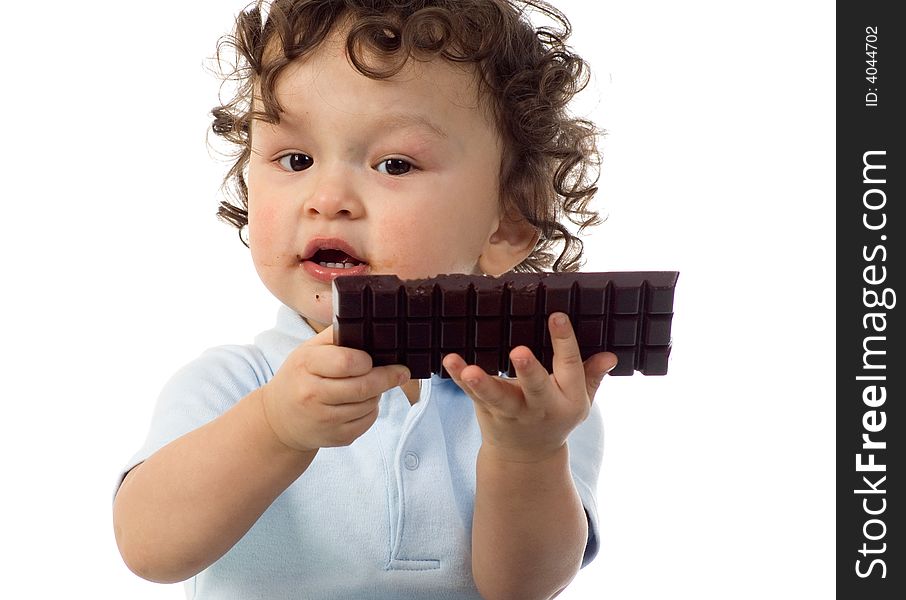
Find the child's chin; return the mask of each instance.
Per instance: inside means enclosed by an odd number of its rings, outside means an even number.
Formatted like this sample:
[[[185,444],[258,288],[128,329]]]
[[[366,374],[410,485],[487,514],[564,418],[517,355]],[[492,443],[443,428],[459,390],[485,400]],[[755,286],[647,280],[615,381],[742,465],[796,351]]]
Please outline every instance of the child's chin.
[[[331,294],[318,293],[313,303],[311,303],[298,313],[302,315],[312,328],[319,332],[332,324],[333,318],[333,310]]]

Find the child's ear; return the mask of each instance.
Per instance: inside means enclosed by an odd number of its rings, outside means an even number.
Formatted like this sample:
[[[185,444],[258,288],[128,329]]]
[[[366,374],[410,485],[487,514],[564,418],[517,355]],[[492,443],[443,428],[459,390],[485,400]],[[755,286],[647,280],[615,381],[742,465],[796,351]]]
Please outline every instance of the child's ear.
[[[540,236],[540,231],[536,228],[517,211],[512,209],[499,216],[496,230],[491,234],[479,259],[479,267],[483,273],[496,277],[511,270],[531,254],[535,247]]]

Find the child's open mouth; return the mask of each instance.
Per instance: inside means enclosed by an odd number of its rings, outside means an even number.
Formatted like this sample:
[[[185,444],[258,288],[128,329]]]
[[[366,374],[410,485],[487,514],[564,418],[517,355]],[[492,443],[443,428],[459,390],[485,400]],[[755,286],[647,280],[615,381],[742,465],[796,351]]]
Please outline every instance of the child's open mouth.
[[[315,279],[328,283],[338,276],[342,275],[363,274],[368,270],[368,264],[342,250],[329,248],[323,248],[318,250],[307,259],[300,259],[306,272]]]
[[[309,260],[315,262],[324,267],[344,269],[354,268],[354,267],[365,264],[364,263],[340,250],[330,249],[318,250]]]

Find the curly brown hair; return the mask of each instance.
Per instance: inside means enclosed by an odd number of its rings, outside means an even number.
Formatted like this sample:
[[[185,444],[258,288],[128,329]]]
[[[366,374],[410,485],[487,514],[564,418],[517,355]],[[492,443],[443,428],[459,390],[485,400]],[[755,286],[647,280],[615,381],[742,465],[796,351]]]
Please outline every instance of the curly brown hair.
[[[582,265],[583,242],[560,221],[565,217],[582,230],[604,222],[588,205],[597,191],[601,160],[596,137],[605,133],[589,121],[571,117],[565,107],[589,82],[589,65],[565,44],[572,27],[563,13],[543,0],[257,0],[238,15],[233,33],[218,39],[216,59],[222,81],[237,81],[235,96],[213,110],[212,131],[232,144],[234,162],[222,184],[238,202],[221,201],[217,217],[238,228],[243,244],[242,230],[248,223],[248,190],[245,176],[251,153],[250,124],[254,118],[276,125],[283,111],[274,95],[278,75],[288,64],[314,50],[342,19],[350,22],[345,49],[357,71],[372,79],[387,79],[398,73],[410,57],[427,60],[440,56],[452,62],[477,64],[481,92],[489,101],[504,149],[500,169],[501,209],[514,210],[540,231],[539,241],[529,256],[513,270],[520,272],[577,271]],[[522,14],[531,6],[558,22],[563,28],[535,27]],[[359,52],[362,47],[375,53],[385,68],[377,69],[365,64]],[[224,48],[234,51],[237,60],[225,71],[220,57]],[[254,111],[252,100],[259,85],[264,111]],[[550,250],[561,242],[565,245],[555,262]],[[283,54],[264,50],[279,41]]]

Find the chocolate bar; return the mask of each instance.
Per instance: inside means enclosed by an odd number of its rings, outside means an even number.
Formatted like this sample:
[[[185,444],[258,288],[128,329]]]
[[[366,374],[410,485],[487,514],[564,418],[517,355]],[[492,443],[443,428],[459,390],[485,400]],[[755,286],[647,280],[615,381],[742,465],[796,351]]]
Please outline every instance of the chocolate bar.
[[[678,271],[642,272],[552,273],[508,273],[496,278],[490,276],[454,274],[425,279],[402,280],[394,275],[341,275],[332,282],[334,340],[335,344],[368,351],[375,365],[405,364],[415,379],[429,378],[434,372],[447,379],[451,377],[441,363],[443,356],[455,351],[469,364],[476,364],[490,374],[517,375],[509,360],[510,349],[522,345],[529,347],[544,367],[552,373],[553,352],[547,320],[552,312],[568,313],[578,340],[583,361],[599,351],[615,352],[620,362],[610,375],[631,375],[637,370],[646,375],[665,375],[670,351],[674,292]]]

